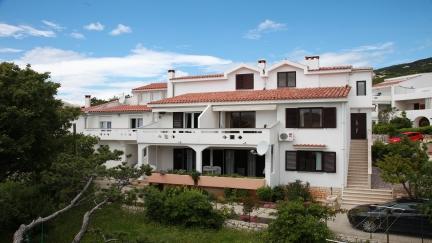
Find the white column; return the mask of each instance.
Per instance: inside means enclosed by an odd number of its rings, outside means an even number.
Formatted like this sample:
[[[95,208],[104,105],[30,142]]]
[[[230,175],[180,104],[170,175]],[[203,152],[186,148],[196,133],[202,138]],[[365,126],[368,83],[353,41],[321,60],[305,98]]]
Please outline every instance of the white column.
[[[272,157],[273,156],[272,152],[271,145],[270,145],[265,155],[265,176],[266,184],[273,187],[271,177],[274,176],[273,172],[276,168],[274,168],[275,164]],[[272,170],[273,168],[273,171]]]
[[[195,151],[196,155],[196,168],[195,168],[198,172],[202,173],[202,152],[206,147],[207,146],[199,145],[192,145],[194,146],[189,146]]]
[[[137,166],[139,167],[143,165],[144,164],[148,164],[148,160],[146,160],[144,159],[144,155],[143,150],[148,146],[145,144],[138,144],[138,164]],[[148,154],[147,152],[147,156],[148,158]]]

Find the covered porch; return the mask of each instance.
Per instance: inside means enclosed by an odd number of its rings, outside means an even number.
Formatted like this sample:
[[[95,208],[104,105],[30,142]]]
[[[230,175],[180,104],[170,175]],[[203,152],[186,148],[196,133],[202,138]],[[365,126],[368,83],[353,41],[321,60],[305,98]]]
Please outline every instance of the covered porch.
[[[263,182],[267,181],[269,185],[270,180],[272,157],[272,144],[264,155],[258,155],[254,146],[216,146],[192,145],[176,145],[176,146],[144,144],[138,144],[138,165],[145,164],[151,165],[156,173],[167,174],[175,174],[179,172],[187,173],[194,171],[200,172],[203,176],[208,175],[214,177],[222,177],[227,178],[231,177],[242,178],[256,178]],[[189,184],[184,181],[177,183],[168,180],[165,184]],[[164,183],[160,181],[161,177],[159,176],[159,182]]]

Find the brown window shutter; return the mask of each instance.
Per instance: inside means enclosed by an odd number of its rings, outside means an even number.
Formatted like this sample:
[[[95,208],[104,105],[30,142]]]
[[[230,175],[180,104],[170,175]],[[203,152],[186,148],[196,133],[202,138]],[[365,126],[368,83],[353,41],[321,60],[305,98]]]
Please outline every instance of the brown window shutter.
[[[285,158],[285,170],[288,171],[297,170],[297,152],[295,151],[286,151]]]
[[[183,112],[174,112],[173,115],[173,128],[183,128]]]
[[[336,113],[336,107],[326,107],[328,108],[323,108],[323,127],[326,128],[336,128],[336,122],[337,118]]]
[[[323,152],[323,170],[326,172],[331,173],[335,173],[336,171],[336,153],[334,152]]]
[[[286,128],[297,128],[298,126],[298,109],[296,108],[286,108]]]

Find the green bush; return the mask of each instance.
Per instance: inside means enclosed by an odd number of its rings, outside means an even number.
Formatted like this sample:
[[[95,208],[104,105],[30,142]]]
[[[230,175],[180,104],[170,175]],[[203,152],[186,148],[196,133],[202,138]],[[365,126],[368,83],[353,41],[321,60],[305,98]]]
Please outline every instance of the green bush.
[[[309,183],[302,183],[302,181],[298,180],[294,181],[296,182],[290,183],[286,186],[286,196],[288,200],[292,201],[297,200],[310,201],[312,200],[312,196],[310,192],[310,187]]]
[[[145,213],[148,218],[165,224],[173,224],[188,227],[219,228],[222,226],[224,219],[221,213],[213,209],[208,196],[204,195],[201,190],[184,188],[178,189],[168,189],[161,191],[152,187],[147,187],[145,190]]]
[[[406,117],[406,113],[403,111],[400,117],[395,117],[390,120],[390,124],[394,126],[395,129],[410,128],[412,127],[412,123],[411,120]]]
[[[280,186],[275,186],[272,191],[272,201],[275,202],[284,200],[286,196],[286,193],[285,186],[279,185]]]
[[[268,202],[272,201],[272,192],[273,192],[271,187],[265,186],[264,187],[258,188],[256,192],[259,200]]]
[[[396,133],[397,131],[396,127],[392,124],[384,123],[376,123],[378,124],[374,124],[372,129],[373,134],[390,134],[392,135]]]
[[[307,205],[301,201],[290,201],[279,204],[278,207],[277,216],[275,220],[271,222],[268,229],[267,242],[325,242],[329,238],[333,235],[326,225],[324,221],[335,215],[334,212],[327,208],[314,203]]]
[[[40,216],[46,216],[56,209],[51,198],[42,194],[37,186],[24,184],[19,182],[7,181],[0,183],[0,229],[15,229],[20,224],[25,223],[29,223],[29,221]]]
[[[224,188],[224,197],[229,201],[240,201],[244,198],[249,196],[249,191],[244,189],[226,188]]]
[[[376,140],[372,146],[372,160],[374,163],[379,160],[383,158],[385,157],[383,156],[390,152],[389,151],[388,146],[384,143],[380,141]]]
[[[411,128],[407,128],[399,129],[399,132],[419,132],[425,134],[432,134],[432,126],[424,126],[426,127]]]

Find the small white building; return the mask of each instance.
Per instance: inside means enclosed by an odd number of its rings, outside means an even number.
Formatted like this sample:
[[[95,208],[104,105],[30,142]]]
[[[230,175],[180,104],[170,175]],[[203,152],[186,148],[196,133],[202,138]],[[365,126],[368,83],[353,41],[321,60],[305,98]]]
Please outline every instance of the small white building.
[[[423,73],[421,74],[417,74],[386,79],[382,82],[373,86],[373,100],[374,110],[372,114],[372,118],[374,122],[378,122],[378,112],[394,108],[398,111],[405,111],[407,116],[413,123],[413,127],[428,126],[432,123],[432,73]]]
[[[285,60],[268,67],[265,60],[259,60],[256,66],[242,65],[219,74],[176,77],[175,70],[168,70],[168,83],[157,83],[134,89],[132,98],[110,102],[100,106],[83,108],[83,115],[77,123],[78,131],[100,137],[102,144],[108,144],[113,149],[119,149],[125,152],[124,160],[131,164],[150,164],[158,171],[181,170],[228,175],[234,174],[244,177],[262,178],[263,184],[274,186],[300,180],[309,182],[317,192],[326,195],[332,192],[340,193],[345,187],[357,187],[370,188],[371,162],[370,158],[372,95],[372,69],[347,66],[320,67],[318,56],[306,57],[306,65]],[[223,181],[212,184],[205,178],[200,180],[208,187],[227,187]],[[228,186],[251,189],[252,180],[243,184]],[[162,183],[169,178],[162,173],[156,181]],[[167,184],[183,184],[171,181]]]

